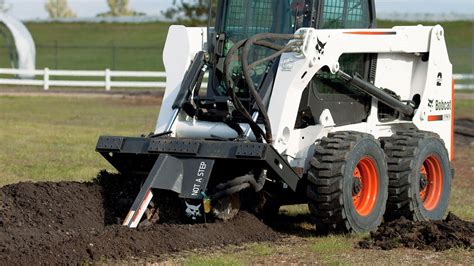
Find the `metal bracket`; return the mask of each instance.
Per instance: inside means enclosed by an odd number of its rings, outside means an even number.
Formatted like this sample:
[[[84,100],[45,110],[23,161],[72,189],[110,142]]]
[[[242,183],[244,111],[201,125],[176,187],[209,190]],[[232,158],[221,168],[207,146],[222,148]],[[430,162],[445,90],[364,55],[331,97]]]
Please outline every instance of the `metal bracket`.
[[[154,139],[146,138],[137,138],[117,137],[111,140],[103,137],[99,142],[98,147],[108,147],[104,149],[97,148],[99,152],[120,171],[127,170],[133,172],[148,172],[153,165],[153,160],[166,155],[179,158],[181,163],[187,163],[189,160],[192,167],[187,169],[196,168],[196,162],[210,165],[208,160],[219,162],[227,160],[238,160],[244,162],[254,162],[258,163],[263,167],[265,163],[271,169],[295,192],[301,177],[297,175],[285,158],[282,157],[275,148],[268,144],[261,143],[226,141],[204,140],[169,138],[158,138]],[[111,157],[107,156],[110,152],[121,155]],[[168,176],[172,176],[176,171],[172,171]],[[112,144],[105,144],[108,140]]]
[[[240,144],[239,144],[235,153],[236,157],[259,158],[263,157],[263,154],[265,149],[265,145],[261,144],[249,143],[242,143]]]
[[[103,150],[114,151],[121,151],[124,139],[123,137],[113,137],[101,136],[96,147],[96,150],[99,151]]]
[[[168,139],[156,139],[152,140],[148,149],[149,152],[166,153],[190,154],[194,155],[198,153],[200,145],[200,143],[195,141],[190,140]]]

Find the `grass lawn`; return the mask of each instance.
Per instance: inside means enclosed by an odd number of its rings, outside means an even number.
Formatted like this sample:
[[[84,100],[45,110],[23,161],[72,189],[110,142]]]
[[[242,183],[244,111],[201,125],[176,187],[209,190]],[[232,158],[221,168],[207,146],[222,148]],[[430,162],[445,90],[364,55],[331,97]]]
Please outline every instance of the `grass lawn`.
[[[201,250],[182,254],[166,261],[163,265],[194,265],[198,266],[211,265],[310,265],[318,264],[327,265],[421,265],[433,264],[440,265],[472,265],[474,261],[474,252],[461,249],[454,249],[442,252],[424,251],[409,249],[397,249],[389,251],[373,250],[362,250],[355,247],[363,236],[340,236],[318,237],[313,236],[301,237],[290,236],[279,243],[250,244],[242,246],[232,246],[212,251]]]
[[[474,21],[439,22],[441,23],[433,22],[414,22],[382,21],[378,21],[378,27],[386,28],[398,25],[408,26],[421,24],[425,26],[432,26],[438,24],[444,27],[446,40],[450,58],[453,65],[453,69],[454,73],[474,73],[473,59],[474,49],[473,43],[474,37]]]
[[[456,117],[460,118],[460,117],[464,118],[465,117],[473,117],[474,107],[474,101],[472,100],[456,100],[455,104],[456,106]]]
[[[145,70],[154,71],[163,70],[162,53],[169,26],[167,23],[113,24],[62,23],[27,23],[27,27],[30,31],[37,46],[37,69],[48,67],[53,69],[75,69],[102,70],[106,68],[121,70]],[[0,67],[10,67],[5,48],[1,48],[0,53]],[[0,45],[4,41],[0,39]],[[113,46],[117,47],[114,52]],[[115,63],[113,58],[115,52]],[[54,48],[58,44],[58,49]]]
[[[153,130],[159,107],[156,103],[144,101],[135,101],[128,99],[107,98],[41,97],[13,97],[1,96],[0,101],[0,165],[0,185],[22,181],[89,180],[95,176],[100,169],[111,169],[107,163],[95,151],[95,144],[100,134],[127,135],[138,135],[148,133]]]
[[[34,39],[37,44],[48,45],[55,45],[56,42],[60,45],[68,47],[77,46],[77,48],[60,48],[58,54],[59,61],[58,65],[59,69],[97,69],[114,68],[118,70],[163,70],[162,53],[168,30],[169,24],[165,23],[121,24],[98,24],[76,23],[31,23],[26,26],[32,33]],[[55,49],[51,47],[40,47],[37,52],[38,56],[37,62],[39,68],[47,67],[51,68],[55,68]],[[148,48],[123,49],[125,48],[113,50],[112,46],[123,47],[146,47]],[[92,48],[95,46],[104,46],[109,48]],[[113,61],[113,53],[115,53],[115,64]],[[85,46],[91,46],[91,48],[79,48]]]
[[[112,169],[94,150],[98,136],[103,134],[122,135],[139,135],[153,130],[160,103],[156,99],[140,98],[108,98],[48,96],[34,97],[0,96],[0,185],[23,181],[91,180],[102,169]],[[474,251],[456,249],[443,252],[420,251],[407,249],[398,249],[390,251],[362,250],[353,247],[365,235],[317,237],[310,222],[306,205],[281,208],[280,216],[295,225],[289,235],[279,242],[220,247],[212,250],[200,250],[181,253],[169,258],[169,263],[192,265],[234,265],[292,263],[298,262],[302,264],[320,262],[335,264],[424,264],[428,263],[445,264],[474,264]],[[456,169],[462,168],[454,180],[450,209],[457,215],[464,219],[474,220],[474,181],[472,175],[472,157],[474,156],[472,147],[462,147],[457,150],[458,156],[455,162]],[[457,100],[456,111],[458,116],[473,117],[474,101],[468,100]]]

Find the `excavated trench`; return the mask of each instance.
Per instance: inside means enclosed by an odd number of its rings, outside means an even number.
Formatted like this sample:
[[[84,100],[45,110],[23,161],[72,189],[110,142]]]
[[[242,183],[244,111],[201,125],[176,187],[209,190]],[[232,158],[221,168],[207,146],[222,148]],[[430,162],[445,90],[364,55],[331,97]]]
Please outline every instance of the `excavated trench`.
[[[286,231],[280,224],[269,226],[250,214],[243,211],[232,221],[193,225],[170,223],[156,224],[135,230],[128,229],[119,225],[138,192],[137,187],[132,185],[137,181],[118,175],[113,175],[103,172],[95,182],[87,183],[68,182],[52,183],[22,183],[10,185],[0,188],[0,264],[13,265],[20,264],[66,264],[99,261],[104,259],[113,260],[122,260],[155,258],[178,251],[263,241],[276,241],[287,233],[297,233],[289,223]],[[414,223],[403,219],[383,225],[378,232],[374,233],[359,245],[364,248],[374,248],[389,249],[397,247],[404,247],[439,250],[455,247],[473,248],[474,234],[474,225],[450,215],[446,221],[433,223]],[[472,145],[474,136],[474,120],[458,120],[456,124],[456,145]]]

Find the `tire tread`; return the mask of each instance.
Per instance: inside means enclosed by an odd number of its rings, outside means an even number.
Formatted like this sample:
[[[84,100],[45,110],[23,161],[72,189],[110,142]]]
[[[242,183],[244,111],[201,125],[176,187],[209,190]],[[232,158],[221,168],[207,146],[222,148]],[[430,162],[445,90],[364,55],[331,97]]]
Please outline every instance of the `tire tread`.
[[[381,139],[382,146],[388,158],[389,192],[385,219],[389,221],[397,219],[403,216],[408,219],[417,221],[421,220],[416,213],[416,195],[412,190],[412,182],[416,182],[412,176],[412,172],[415,166],[415,160],[420,149],[421,143],[423,140],[435,138],[441,140],[437,134],[430,132],[420,131],[413,129],[398,132],[391,137]]]
[[[362,138],[373,138],[372,135],[358,132],[338,132],[328,134],[328,137],[323,138],[318,145],[316,145],[314,157],[312,158],[310,168],[308,174],[308,202],[309,208],[318,231],[322,233],[349,233],[354,231],[351,227],[344,212],[343,193],[343,183],[345,162],[353,148]]]

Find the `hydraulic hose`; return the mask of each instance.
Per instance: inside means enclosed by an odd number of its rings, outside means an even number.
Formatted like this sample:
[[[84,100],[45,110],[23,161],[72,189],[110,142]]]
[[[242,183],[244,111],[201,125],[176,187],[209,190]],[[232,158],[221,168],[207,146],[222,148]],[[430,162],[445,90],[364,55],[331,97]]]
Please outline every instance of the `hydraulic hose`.
[[[258,65],[267,61],[273,60],[274,59],[280,56],[284,53],[292,51],[296,47],[292,44],[289,44],[289,45],[282,47],[275,53],[271,55],[260,60],[253,62],[250,66],[249,64],[249,69],[252,69]]]
[[[226,87],[228,88],[229,95],[236,106],[236,109],[241,112],[249,123],[249,124],[257,137],[257,134],[264,136],[268,144],[272,142],[271,124],[269,126],[269,120],[266,112],[266,108],[259,108],[264,106],[260,96],[253,85],[253,82],[248,82],[250,75],[245,76],[246,80],[249,85],[249,91],[256,101],[258,109],[260,109],[264,116],[266,133],[264,133],[252,118],[252,117],[242,104],[236,95],[233,89],[233,83],[231,75],[229,72],[229,68],[235,53],[244,46],[247,46],[249,40],[245,39],[235,44],[228,52],[224,62],[224,74]],[[248,60],[242,61],[244,76],[246,71],[248,74],[252,68],[264,62],[269,61],[279,56],[284,53],[292,50],[295,44],[290,44],[286,46],[278,45],[263,39],[277,39],[288,40],[299,36],[290,34],[270,34],[266,33],[257,35],[251,38],[252,41],[248,48],[253,45],[257,45],[263,47],[277,51],[277,52],[246,67],[243,67],[246,61],[248,65]],[[248,59],[248,52],[247,55],[242,57]]]
[[[260,40],[262,41],[258,41],[254,44],[256,45],[267,48],[277,51],[282,50],[285,46],[280,45],[269,42],[270,41]]]
[[[256,192],[260,192],[263,188],[265,184],[266,178],[266,170],[263,170],[256,181],[255,176],[250,174],[244,176],[238,177],[225,183],[217,185],[216,188],[218,192],[214,195],[212,197],[214,200],[217,199],[234,194],[241,191],[246,188],[253,187]]]
[[[244,115],[255,135],[264,136],[267,143],[272,143],[273,139],[270,121],[266,109],[260,96],[255,87],[251,78],[250,72],[253,68],[262,63],[278,57],[284,53],[291,51],[295,48],[295,44],[291,43],[285,46],[279,45],[265,40],[265,39],[282,40],[289,40],[299,38],[299,35],[289,34],[280,34],[265,33],[261,34],[258,34],[249,39],[245,39],[238,42],[228,51],[224,63],[224,74],[225,84],[228,89],[228,93],[235,105],[236,109]],[[256,107],[263,114],[265,129],[265,134],[252,118],[252,116],[242,104],[236,95],[233,86],[232,76],[229,72],[230,65],[235,54],[235,53],[244,46],[242,54],[242,70],[251,95],[255,99]],[[252,45],[256,45],[277,51],[277,52],[269,56],[255,62],[250,65],[248,63],[248,57],[250,49]]]
[[[270,119],[269,119],[267,111],[259,94],[254,85],[250,72],[252,68],[249,64],[248,57],[250,52],[250,48],[258,42],[265,39],[280,40],[289,40],[294,39],[299,37],[298,35],[290,34],[283,34],[264,33],[255,35],[247,40],[244,45],[242,53],[242,66],[243,72],[249,91],[254,98],[256,104],[262,115],[264,119],[265,131],[265,138],[268,143],[272,143],[273,139]],[[265,60],[265,61],[270,60],[282,54],[291,48],[290,46],[287,46],[283,49],[282,49],[273,55],[269,57],[270,59]],[[264,61],[256,61],[260,63]]]
[[[232,58],[239,49],[244,46],[247,41],[247,39],[245,39],[240,41],[233,45],[226,55],[224,63],[224,67],[225,83],[228,88],[228,89],[233,91],[233,83],[232,78],[229,72],[229,68],[232,61]],[[285,46],[277,45],[273,43],[264,40],[260,40],[255,43],[255,45],[256,45],[271,49],[278,51],[285,49]],[[264,61],[268,61],[268,59]]]
[[[221,191],[212,196],[212,200],[217,200],[224,197],[232,195],[250,187],[251,185],[248,183],[244,183],[233,187],[231,187],[223,191]]]
[[[225,84],[227,88],[229,95],[236,108],[244,117],[248,123],[257,139],[260,143],[264,134],[263,130],[259,127],[257,123],[253,121],[251,116],[235,93],[231,74],[229,72],[230,65],[232,61],[232,58],[237,51],[245,44],[246,40],[241,40],[233,46],[231,48],[228,52],[225,59],[224,64],[224,74]]]

